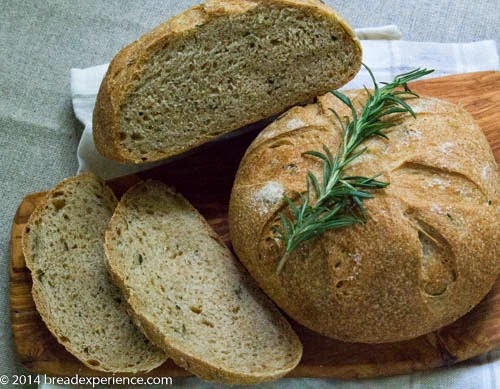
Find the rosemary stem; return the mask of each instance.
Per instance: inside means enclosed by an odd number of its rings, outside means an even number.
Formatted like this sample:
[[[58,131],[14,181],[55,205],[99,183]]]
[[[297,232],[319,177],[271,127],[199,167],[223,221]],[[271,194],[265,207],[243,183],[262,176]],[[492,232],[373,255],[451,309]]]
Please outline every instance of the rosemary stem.
[[[287,261],[290,254],[290,251],[285,251],[284,255],[281,258],[276,269],[276,274],[280,274],[284,266]]]

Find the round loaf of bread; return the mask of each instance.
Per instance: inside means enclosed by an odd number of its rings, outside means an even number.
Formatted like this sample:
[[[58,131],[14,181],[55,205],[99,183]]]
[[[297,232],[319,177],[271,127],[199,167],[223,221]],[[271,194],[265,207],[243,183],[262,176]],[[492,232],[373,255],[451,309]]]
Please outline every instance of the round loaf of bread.
[[[407,100],[416,113],[416,120],[408,114],[393,115],[391,120],[397,124],[386,132],[388,139],[374,138],[366,142],[368,151],[350,164],[347,174],[369,176],[381,173],[380,179],[389,183],[388,187],[375,193],[374,199],[365,200],[367,223],[327,232],[303,244],[293,252],[280,274],[276,274],[276,266],[282,252],[282,244],[273,231],[273,226],[280,226],[279,214],[287,209],[283,194],[295,199],[306,190],[306,175],[309,170],[321,179],[322,161],[302,154],[310,150],[322,150],[323,143],[334,152],[340,143],[341,130],[330,108],[341,116],[350,116],[350,111],[330,93],[318,98],[315,104],[293,108],[265,129],[250,146],[239,167],[231,197],[229,216],[232,242],[237,255],[260,285],[283,310],[298,322],[322,334],[345,341],[375,343],[399,341],[416,337],[451,323],[466,313],[486,295],[498,276],[500,266],[500,241],[499,170],[485,137],[469,113],[451,103],[431,98]],[[367,99],[364,90],[346,93],[358,107]]]

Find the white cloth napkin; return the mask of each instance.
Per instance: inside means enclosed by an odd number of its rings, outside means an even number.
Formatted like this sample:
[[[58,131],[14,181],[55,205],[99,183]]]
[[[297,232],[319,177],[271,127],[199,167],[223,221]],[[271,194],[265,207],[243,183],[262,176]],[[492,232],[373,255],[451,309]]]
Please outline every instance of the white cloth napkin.
[[[402,34],[397,25],[385,25],[387,26],[372,27],[368,27],[355,29],[356,34],[359,40],[398,40],[402,38]]]
[[[469,43],[444,43],[397,41],[402,36],[397,26],[383,26],[383,27],[355,30],[362,41],[363,51],[363,62],[371,68],[375,75],[377,81],[389,81],[398,74],[420,67],[435,69],[432,77],[451,74],[499,69],[499,59],[495,41],[484,41]],[[85,126],[78,150],[79,171],[92,171],[107,179],[131,173],[152,166],[148,165],[137,166],[116,164],[99,155],[95,148],[92,138],[92,113],[98,88],[107,68],[108,64],[82,69],[71,69],[71,85],[73,105],[76,116]],[[342,382],[348,387],[407,388],[449,387],[452,382],[455,387],[495,388],[500,379],[500,349],[451,368],[383,379],[364,380],[359,382]],[[283,385],[290,388],[311,387],[326,388],[341,382],[335,380],[307,379],[282,379]],[[364,85],[371,86],[371,82],[366,70],[362,69],[355,79],[343,88],[359,88]],[[199,386],[200,382],[193,379],[185,379],[183,384]]]

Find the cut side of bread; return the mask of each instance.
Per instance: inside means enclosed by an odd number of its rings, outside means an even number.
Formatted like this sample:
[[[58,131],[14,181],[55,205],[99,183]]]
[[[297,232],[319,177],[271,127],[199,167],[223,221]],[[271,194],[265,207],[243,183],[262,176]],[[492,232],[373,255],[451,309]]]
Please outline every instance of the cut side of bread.
[[[226,383],[254,383],[267,381],[283,376],[294,368],[301,358],[302,345],[289,324],[254,282],[203,218],[181,195],[175,193],[161,182],[147,181],[132,187],[122,198],[112,218],[106,233],[105,248],[111,275],[126,297],[132,315],[145,334],[168,354],[175,362],[203,379]]]
[[[361,47],[351,28],[330,8],[316,0],[212,0],[192,8],[165,22],[120,51],[111,63],[98,94],[93,119],[93,133],[97,149],[105,156],[121,162],[141,163],[167,158],[184,152],[224,134],[279,113],[290,107],[342,86],[355,76],[361,66]]]
[[[31,270],[33,282],[32,293],[37,309],[50,331],[67,350],[92,369],[109,372],[133,373],[151,370],[166,361],[165,353],[151,344],[133,323],[126,313],[126,303],[110,278],[107,268],[103,244],[105,230],[117,203],[113,193],[102,181],[92,174],[82,174],[62,182],[49,192],[45,202],[38,206],[31,216],[23,235],[23,249],[27,266]]]

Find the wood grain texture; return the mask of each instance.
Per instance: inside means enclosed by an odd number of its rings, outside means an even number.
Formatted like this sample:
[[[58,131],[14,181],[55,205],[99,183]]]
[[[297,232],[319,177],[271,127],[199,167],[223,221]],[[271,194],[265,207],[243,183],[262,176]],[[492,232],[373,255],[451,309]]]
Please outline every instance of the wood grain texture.
[[[292,322],[304,345],[304,353],[301,364],[289,375],[295,377],[320,377],[357,378],[394,375],[447,365],[473,357],[500,346],[500,279],[485,299],[471,312],[451,325],[433,333],[409,341],[387,344],[372,345],[345,343],[320,336]],[[239,162],[244,152],[257,133],[257,129],[233,139],[209,145],[184,158],[139,174],[111,180],[109,184],[118,196],[140,179],[155,178],[174,186],[188,198],[229,245],[227,209],[231,187]],[[31,371],[56,376],[71,376],[76,374],[91,376],[107,375],[87,368],[64,349],[49,332],[36,311],[31,295],[31,275],[25,265],[21,247],[21,233],[36,205],[43,199],[44,193],[34,193],[25,197],[15,216],[12,228],[11,246],[10,293],[12,329],[19,360]],[[500,162],[500,72],[481,72],[420,81],[413,84],[413,89],[420,94],[442,98],[461,105],[472,114],[484,132],[493,150],[496,160]],[[176,377],[190,375],[170,360],[147,375]]]

